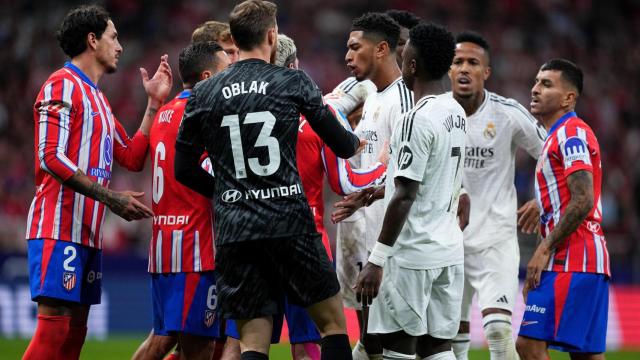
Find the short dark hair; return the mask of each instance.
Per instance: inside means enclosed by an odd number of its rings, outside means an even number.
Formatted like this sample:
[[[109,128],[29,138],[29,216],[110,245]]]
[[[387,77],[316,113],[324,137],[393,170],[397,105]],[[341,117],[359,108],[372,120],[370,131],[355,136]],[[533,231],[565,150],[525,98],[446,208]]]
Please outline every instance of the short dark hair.
[[[456,44],[465,42],[469,42],[474,44],[484,49],[485,52],[490,60],[490,46],[487,40],[479,33],[474,31],[467,30],[460,33],[456,37]]]
[[[553,70],[561,72],[561,76],[564,80],[568,82],[577,89],[579,96],[582,92],[583,88],[583,73],[581,69],[574,63],[568,60],[564,59],[552,59],[543,64],[539,71]]]
[[[427,74],[430,80],[435,80],[439,79],[447,73],[450,67],[455,54],[455,43],[452,33],[440,25],[422,22],[411,29],[409,37],[409,45],[414,48],[417,53],[416,58],[418,73]]]
[[[199,25],[192,33],[191,42],[203,42],[210,41],[221,42],[225,42],[229,41],[231,37],[229,25],[226,23],[211,20]]]
[[[276,26],[276,21],[277,5],[269,1],[263,0],[247,0],[235,6],[230,15],[229,22],[231,33],[239,49],[244,50],[250,50],[261,44],[269,28]]]
[[[409,30],[421,22],[421,18],[414,14],[408,11],[404,10],[391,9],[386,11],[385,14],[389,15],[393,19],[402,27],[409,29]]]
[[[211,69],[216,66],[217,58],[216,53],[224,50],[217,42],[197,42],[195,43],[191,43],[180,52],[178,62],[180,75],[184,83],[194,85],[200,80],[200,74],[207,69]]]
[[[57,31],[56,36],[60,46],[66,55],[73,58],[84,52],[87,48],[86,38],[89,33],[94,33],[96,38],[100,39],[106,28],[110,19],[109,15],[104,8],[98,5],[83,5],[75,8],[67,13],[62,23]]]
[[[353,20],[351,31],[363,31],[364,37],[371,38],[377,41],[385,41],[389,44],[389,48],[393,51],[397,46],[400,35],[400,25],[387,14],[376,12],[368,12]]]

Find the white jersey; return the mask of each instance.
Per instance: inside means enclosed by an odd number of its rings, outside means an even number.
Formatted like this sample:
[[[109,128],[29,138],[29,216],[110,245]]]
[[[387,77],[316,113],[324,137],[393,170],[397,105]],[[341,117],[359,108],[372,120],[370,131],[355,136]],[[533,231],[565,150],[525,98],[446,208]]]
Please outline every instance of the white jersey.
[[[406,221],[395,243],[393,256],[400,267],[423,270],[463,264],[464,260],[462,232],[459,227],[456,216],[459,190],[462,180],[467,119],[464,110],[450,95],[444,94],[436,96],[428,96],[419,100],[413,108],[402,120],[392,137],[390,158],[385,193],[385,208],[395,193],[394,178],[401,177],[420,182],[416,198],[411,208]]]
[[[345,115],[348,115],[356,109],[359,105],[363,104],[367,97],[377,91],[375,84],[369,80],[358,81],[355,77],[349,77],[343,81],[330,93],[324,96],[325,100],[335,109],[341,112]]]
[[[402,118],[403,114],[407,113],[413,106],[413,93],[405,86],[401,76],[384,89],[370,95],[365,101],[361,120],[354,132],[361,139],[367,140],[367,144],[361,152],[355,156],[359,169],[366,169],[378,162],[379,156],[390,139],[393,132]],[[365,242],[367,250],[371,250],[377,239],[381,229],[384,215],[385,206],[382,201],[378,201],[358,211],[365,216]],[[351,217],[358,219],[357,212]]]
[[[475,113],[468,118],[466,157],[464,165],[463,185],[469,195],[471,203],[470,221],[464,232],[464,240],[465,252],[471,253],[478,252],[496,243],[504,241],[517,241],[517,201],[514,183],[516,149],[520,147],[527,151],[531,156],[537,159],[540,153],[547,133],[526,109],[515,100],[506,98],[485,90],[485,99]]]

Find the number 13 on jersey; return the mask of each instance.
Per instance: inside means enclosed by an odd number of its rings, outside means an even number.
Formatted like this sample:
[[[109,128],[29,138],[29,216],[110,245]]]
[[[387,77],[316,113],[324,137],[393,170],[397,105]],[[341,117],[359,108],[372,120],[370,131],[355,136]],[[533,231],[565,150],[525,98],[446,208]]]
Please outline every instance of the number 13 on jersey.
[[[243,125],[250,124],[263,124],[262,128],[253,147],[268,147],[269,162],[264,165],[261,164],[258,158],[254,157],[248,158],[247,162],[251,171],[258,176],[268,176],[274,174],[278,169],[280,165],[280,149],[278,140],[271,135],[276,119],[274,115],[267,111],[248,113],[244,119]],[[236,178],[241,179],[246,178],[247,174],[245,166],[245,157],[242,143],[240,119],[239,115],[228,115],[223,117],[220,127],[229,127],[229,132],[233,159],[235,170]]]

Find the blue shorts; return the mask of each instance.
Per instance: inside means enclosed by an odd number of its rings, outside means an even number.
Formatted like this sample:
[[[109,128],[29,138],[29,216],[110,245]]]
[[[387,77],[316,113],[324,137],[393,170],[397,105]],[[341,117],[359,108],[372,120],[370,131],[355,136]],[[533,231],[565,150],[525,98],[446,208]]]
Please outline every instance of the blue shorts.
[[[283,318],[286,318],[289,331],[289,340],[291,344],[305,343],[310,342],[318,342],[321,338],[320,334],[315,324],[305,309],[301,307],[291,304],[285,300],[284,308],[284,312],[273,316],[273,328],[271,342],[273,344],[279,343],[283,325]],[[239,334],[235,320],[228,320],[227,325],[226,334],[232,338],[239,339]]]
[[[75,243],[50,239],[34,239],[28,241],[28,254],[30,287],[32,300],[37,302],[39,297],[48,297],[88,305],[101,303],[102,267],[102,250],[85,246]]]
[[[183,273],[152,274],[151,286],[153,309],[153,318],[154,334],[166,336],[178,332],[214,338],[220,338],[222,334],[221,324],[223,320],[217,316],[217,296],[215,275],[213,271],[205,272]]]
[[[539,287],[529,291],[519,335],[547,342],[550,348],[566,352],[577,353],[600,353],[605,352],[607,323],[608,319],[609,279],[605,275],[589,273],[563,273],[543,271]]]

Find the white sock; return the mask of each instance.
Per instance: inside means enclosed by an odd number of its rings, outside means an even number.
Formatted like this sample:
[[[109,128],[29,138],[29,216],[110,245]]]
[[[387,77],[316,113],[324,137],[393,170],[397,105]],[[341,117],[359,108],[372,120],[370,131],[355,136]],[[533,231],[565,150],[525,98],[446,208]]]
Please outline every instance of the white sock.
[[[458,333],[452,341],[452,348],[455,356],[457,360],[468,360],[468,354],[470,347],[470,333]]]
[[[519,358],[516,351],[515,344],[512,333],[511,316],[504,314],[489,314],[483,318],[483,325],[485,336],[488,342],[491,360],[518,360]]]
[[[416,358],[415,352],[414,354],[407,354],[401,353],[386,349],[383,349],[382,359],[387,360],[415,360]]]
[[[453,351],[450,350],[442,352],[423,358],[422,360],[456,360],[456,356],[454,355]]]
[[[352,358],[355,360],[370,360],[370,359],[365,349],[363,344],[358,340],[354,347],[352,351]]]

